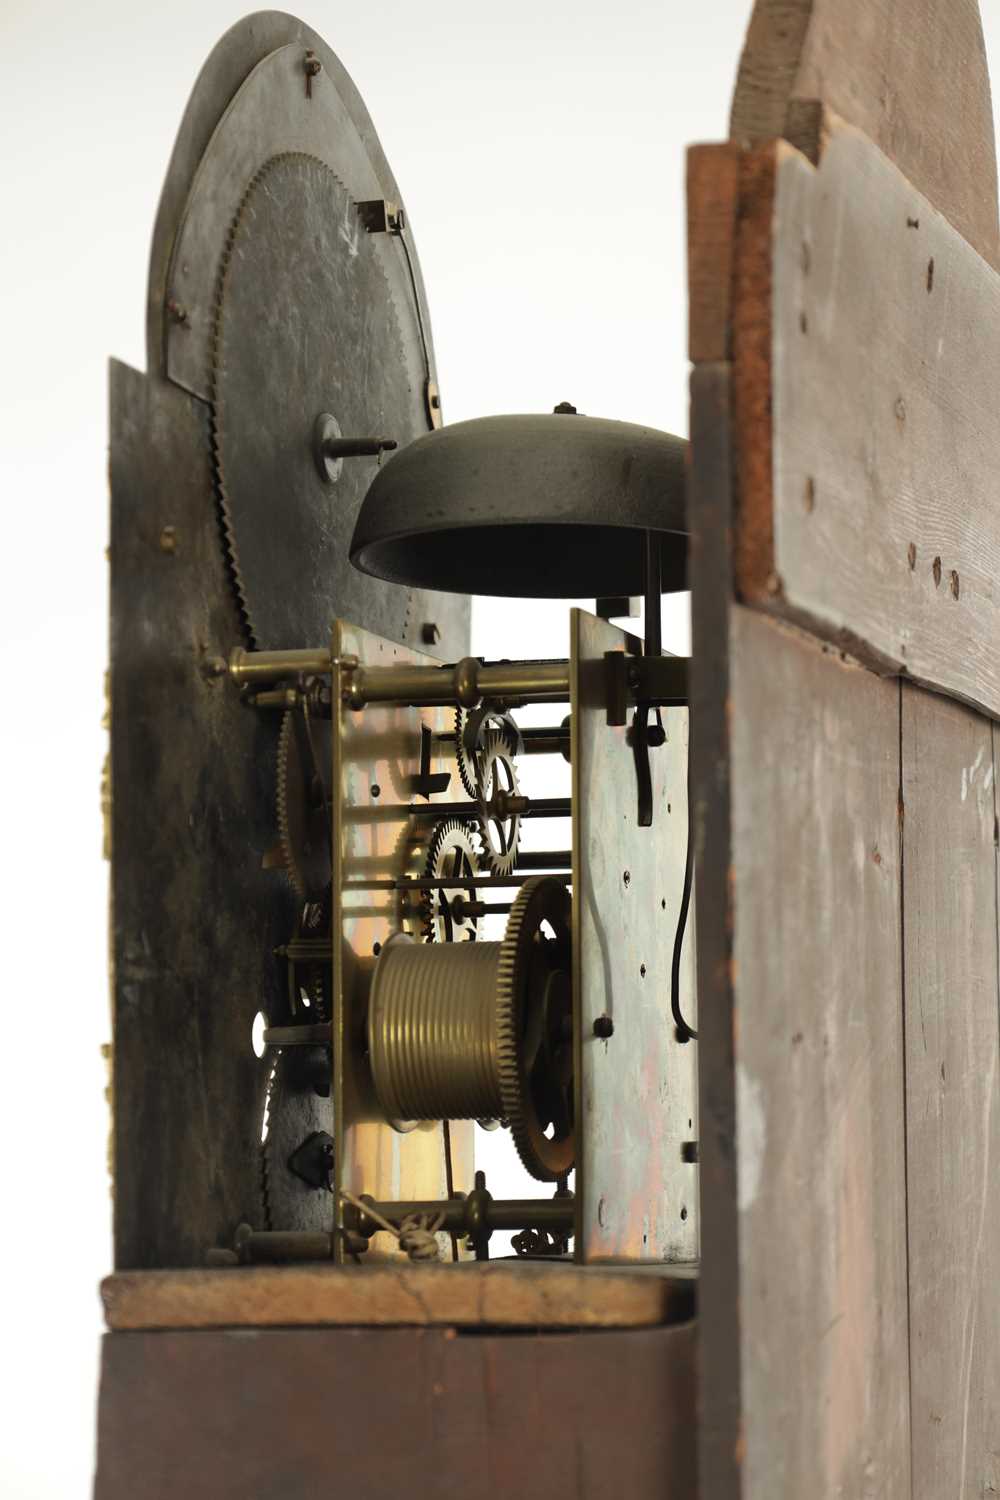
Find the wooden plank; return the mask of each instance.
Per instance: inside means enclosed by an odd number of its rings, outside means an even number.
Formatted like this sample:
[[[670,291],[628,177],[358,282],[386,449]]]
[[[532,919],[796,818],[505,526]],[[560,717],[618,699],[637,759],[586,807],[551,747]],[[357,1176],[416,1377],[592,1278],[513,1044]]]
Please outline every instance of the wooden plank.
[[[688,242],[689,359],[695,364],[728,360],[730,353],[731,285],[734,267],[734,234],[739,202],[741,152],[732,144],[695,145],[688,149],[686,175]]]
[[[945,1495],[977,1496],[1000,1492],[1000,1077],[998,1073],[998,999],[993,727],[979,716],[918,689],[903,688],[902,753],[905,812],[904,871],[908,1205],[914,1498],[936,1500]]]
[[[735,607],[730,622],[730,671],[734,1006],[740,1283],[739,1334],[745,1450],[741,1494],[756,1500],[822,1495],[904,1497],[910,1494],[898,799],[899,689],[757,614]]]
[[[737,553],[740,596],[850,648],[875,669],[903,674],[1000,716],[1000,660],[994,648],[1000,628],[1000,440],[991,397],[1000,379],[1000,278],[871,143],[855,129],[833,119],[819,169],[781,142],[745,159],[733,334],[740,479]]]
[[[800,129],[812,117],[808,106],[818,101],[864,131],[986,260],[997,263],[997,177],[988,68],[977,0],[808,0],[757,0],[747,34],[733,103],[730,134],[745,145],[783,136],[803,147]]]
[[[735,1028],[732,956],[733,923],[730,836],[730,695],[729,618],[733,571],[731,510],[732,502],[731,381],[728,363],[709,363],[696,367],[691,378],[689,513],[689,573],[692,590],[691,733],[691,805],[695,835],[695,892],[699,918],[697,933],[699,1152],[701,1255],[699,1337],[699,1471],[702,1494],[722,1499],[739,1494],[742,1437],[739,1260],[736,1165]]]
[[[320,1264],[296,1266],[252,1266],[219,1270],[121,1272],[104,1280],[102,1294],[108,1327],[116,1330],[264,1326],[485,1325],[522,1328],[651,1326],[684,1320],[692,1316],[695,1287],[694,1273],[672,1266],[669,1274],[660,1266],[622,1269],[533,1262],[414,1265],[399,1257],[398,1262],[344,1267]]]
[[[513,1338],[508,1335],[456,1336],[454,1330],[273,1329],[247,1332],[115,1333],[104,1339],[95,1500],[220,1500],[220,1496],[296,1500],[355,1495],[367,1500],[394,1500],[413,1493],[432,1493],[436,1500],[466,1500],[470,1494],[564,1500],[620,1494],[632,1500],[693,1500],[696,1491],[693,1324],[671,1328]]]

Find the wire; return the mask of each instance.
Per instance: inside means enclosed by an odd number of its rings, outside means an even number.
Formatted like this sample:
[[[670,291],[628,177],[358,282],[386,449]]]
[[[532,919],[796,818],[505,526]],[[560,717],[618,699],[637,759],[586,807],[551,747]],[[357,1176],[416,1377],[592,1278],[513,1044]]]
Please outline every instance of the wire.
[[[447,1118],[442,1121],[446,1178],[446,1193],[450,1201],[454,1196],[454,1185],[452,1147],[450,1127],[450,1122]],[[454,1231],[450,1231],[452,1261],[456,1262],[459,1258],[458,1237]]]
[[[401,227],[395,237],[399,240],[404,253],[413,295],[416,318],[423,351],[426,379],[431,380],[431,362],[428,341],[424,326],[420,296],[414,268],[406,238],[405,227]]]
[[[685,1043],[698,1037],[698,1032],[687,1023],[682,1013],[680,1001],[680,965],[690,903],[692,883],[693,850],[692,831],[693,817],[690,790],[690,757],[688,767],[688,816],[684,881],[680,908],[675,935],[671,971],[671,1011],[679,1042]]]

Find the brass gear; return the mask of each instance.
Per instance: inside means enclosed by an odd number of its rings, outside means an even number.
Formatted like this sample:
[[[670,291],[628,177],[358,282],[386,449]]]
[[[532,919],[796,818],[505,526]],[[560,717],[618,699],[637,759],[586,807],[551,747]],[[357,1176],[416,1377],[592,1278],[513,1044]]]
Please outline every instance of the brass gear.
[[[503,811],[502,799],[519,796],[519,786],[514,753],[505,734],[495,729],[486,731],[483,741],[481,778],[476,796],[479,807],[479,835],[484,859],[492,874],[504,876],[512,873],[517,857],[520,827],[520,814]]]
[[[540,875],[524,882],[512,907],[499,954],[496,985],[497,1065],[502,1108],[523,1166],[539,1181],[559,1181],[573,1168],[575,1155],[572,1046],[571,937],[571,899],[562,880]],[[547,939],[542,931],[543,923],[550,927],[555,937]]]
[[[309,1008],[311,1022],[329,1022],[332,1015],[332,945],[331,940],[332,882],[319,901],[305,903],[297,915],[287,962],[288,978],[289,1013],[292,1017],[300,1014],[300,1006]],[[321,951],[306,957],[296,956],[295,946],[310,942]]]
[[[330,1231],[333,1223],[332,1196],[328,1190],[318,1191],[299,1176],[289,1160],[303,1143],[321,1132],[332,1138],[333,1122],[333,1100],[316,1087],[324,1071],[323,1048],[292,1047],[267,1053],[263,1061],[263,1102],[259,1116],[260,1132],[257,1144],[261,1217],[264,1229]]]
[[[470,712],[459,706],[455,712],[455,745],[458,774],[464,789],[470,799],[477,800],[481,793],[483,762],[483,744],[485,735],[492,729],[501,733],[508,743],[513,755],[521,750],[521,738],[517,726],[509,713],[486,702]]]
[[[462,897],[466,900],[475,899],[475,890],[440,889],[421,892],[422,934],[426,941],[448,942],[459,941],[475,941],[478,934],[478,918],[461,915]],[[479,861],[470,825],[458,819],[447,819],[437,825],[430,839],[425,867],[425,877],[473,876],[479,873]]]
[[[277,820],[284,867],[294,889],[304,902],[320,901],[331,881],[332,869],[327,799],[321,768],[329,759],[331,729],[327,721],[305,716],[301,710],[295,709],[285,712],[279,734],[277,766]]]

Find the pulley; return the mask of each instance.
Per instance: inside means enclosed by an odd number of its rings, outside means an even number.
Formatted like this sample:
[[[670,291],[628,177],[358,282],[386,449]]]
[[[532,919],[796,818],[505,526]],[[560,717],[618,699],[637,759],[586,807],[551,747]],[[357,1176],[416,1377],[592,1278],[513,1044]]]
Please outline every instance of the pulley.
[[[512,907],[503,941],[420,945],[398,933],[381,950],[372,980],[367,1025],[369,1060],[376,1097],[385,1117],[400,1130],[419,1120],[503,1117],[508,1123],[526,1170],[542,1181],[555,1181],[568,1174],[574,1163],[570,897],[561,879],[541,875],[525,882]]]

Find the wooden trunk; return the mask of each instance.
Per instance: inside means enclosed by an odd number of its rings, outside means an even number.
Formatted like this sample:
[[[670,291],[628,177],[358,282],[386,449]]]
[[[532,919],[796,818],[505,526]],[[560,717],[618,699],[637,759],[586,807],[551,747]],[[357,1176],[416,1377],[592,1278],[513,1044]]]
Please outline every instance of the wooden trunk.
[[[112,1333],[104,1342],[96,1500],[323,1500],[327,1496],[385,1497],[427,1493],[437,1500],[466,1500],[473,1495],[548,1500],[619,1494],[633,1500],[689,1500],[695,1487],[694,1324],[663,1328],[560,1334],[457,1333],[455,1329],[297,1329]]]

